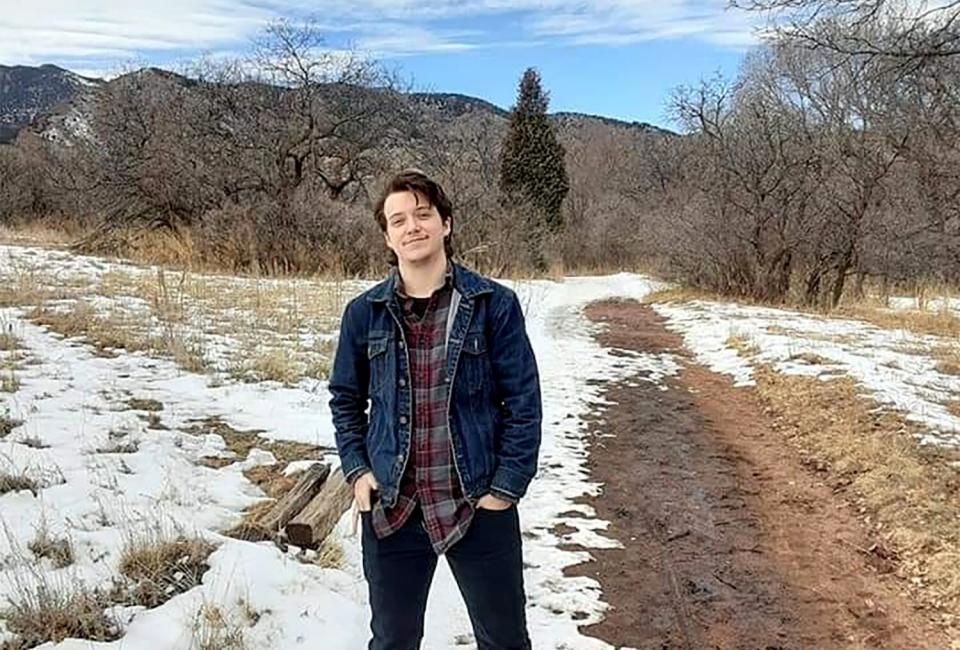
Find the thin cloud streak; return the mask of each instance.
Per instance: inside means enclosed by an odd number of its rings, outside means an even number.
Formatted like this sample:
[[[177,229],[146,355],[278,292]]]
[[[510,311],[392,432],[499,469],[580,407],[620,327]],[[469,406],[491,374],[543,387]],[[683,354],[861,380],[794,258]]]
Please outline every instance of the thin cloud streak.
[[[557,45],[626,45],[643,41],[670,39],[689,39],[739,49],[757,41],[754,27],[762,22],[758,15],[727,11],[718,0],[483,0],[466,3],[453,0],[359,0],[349,3],[327,1],[281,0],[234,2],[223,0],[168,0],[159,4],[80,0],[39,0],[6,8],[0,31],[0,64],[27,64],[75,59],[88,68],[109,68],[124,60],[163,57],[165,53],[196,53],[209,50],[243,49],[270,20],[283,16],[297,18],[316,16],[331,36],[349,38],[358,48],[381,57],[521,46],[527,41]],[[503,23],[491,25],[498,17]]]

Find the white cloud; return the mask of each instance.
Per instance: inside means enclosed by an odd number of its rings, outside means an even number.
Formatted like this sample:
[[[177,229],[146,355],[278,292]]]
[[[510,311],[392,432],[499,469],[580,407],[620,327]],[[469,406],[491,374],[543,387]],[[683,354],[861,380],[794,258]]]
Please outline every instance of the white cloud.
[[[759,16],[725,10],[724,0],[480,0],[472,3],[458,0],[250,0],[235,3],[227,0],[102,1],[82,0],[37,0],[5,6],[0,31],[0,64],[32,64],[69,59],[88,70],[111,69],[126,61],[220,50],[241,48],[273,17],[319,16],[330,34],[349,37],[359,48],[383,56],[430,52],[452,52],[531,41],[561,44],[596,44],[619,45],[647,40],[684,38],[739,48],[754,42],[752,27],[760,22]]]
[[[721,1],[687,0],[670,0],[663,2],[621,0],[617,2],[596,3],[579,6],[568,11],[557,11],[533,20],[532,30],[535,34],[564,39],[577,44],[607,44],[614,45],[653,40],[686,38],[723,45],[740,47],[757,42],[753,29],[761,23],[760,16],[739,11],[726,9]]]
[[[206,48],[248,37],[257,31],[270,16],[268,12],[254,6],[227,2],[223,0],[165,0],[161,2],[125,2],[121,1],[91,2],[87,0],[38,0],[31,2],[11,3],[3,8],[3,20],[0,24],[0,63],[37,63],[64,57],[81,57],[107,59],[136,58],[146,52],[151,52]]]

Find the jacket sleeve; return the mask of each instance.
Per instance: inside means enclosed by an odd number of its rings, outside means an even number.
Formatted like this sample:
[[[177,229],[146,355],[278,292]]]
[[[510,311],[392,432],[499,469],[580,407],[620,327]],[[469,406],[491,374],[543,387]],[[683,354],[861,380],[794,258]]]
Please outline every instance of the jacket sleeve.
[[[370,469],[365,440],[369,423],[367,410],[368,400],[368,382],[369,364],[367,355],[365,333],[366,323],[363,319],[358,299],[353,299],[344,310],[328,389],[331,395],[329,404],[335,429],[335,438],[344,478],[350,483]]]
[[[537,363],[525,327],[524,318],[519,301],[512,290],[497,305],[493,305],[489,346],[496,394],[501,406],[503,427],[497,450],[497,464],[489,491],[514,503],[524,495],[530,482],[536,473],[541,436],[542,405]]]

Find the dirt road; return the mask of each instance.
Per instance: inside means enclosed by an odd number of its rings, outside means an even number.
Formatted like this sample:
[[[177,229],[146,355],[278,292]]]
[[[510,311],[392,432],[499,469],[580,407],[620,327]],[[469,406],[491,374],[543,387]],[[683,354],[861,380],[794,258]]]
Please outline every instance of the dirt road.
[[[586,500],[612,523],[609,533],[623,543],[624,549],[591,551],[597,561],[570,568],[568,574],[596,577],[612,607],[603,623],[582,630],[615,645],[648,650],[791,650],[881,648],[918,650],[951,648],[947,637],[909,599],[886,561],[870,552],[871,541],[852,510],[779,438],[752,389],[734,388],[731,381],[686,359],[682,373],[667,382],[667,390],[650,382],[627,381],[607,386],[605,396],[612,404],[597,412],[591,440],[590,468],[594,479],[605,484],[602,496]],[[659,353],[668,350],[685,357],[680,338],[665,329],[660,318],[646,305],[619,302],[592,304],[587,316],[609,325],[600,342],[609,347]]]

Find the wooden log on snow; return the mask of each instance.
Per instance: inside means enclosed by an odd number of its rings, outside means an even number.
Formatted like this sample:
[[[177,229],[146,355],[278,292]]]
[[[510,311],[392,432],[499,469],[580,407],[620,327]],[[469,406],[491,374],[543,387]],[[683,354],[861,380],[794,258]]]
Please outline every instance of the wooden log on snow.
[[[342,471],[338,470],[330,476],[321,489],[307,506],[286,525],[285,531],[288,542],[301,547],[316,549],[333,529],[343,514],[351,505],[353,498],[353,488],[344,479]]]
[[[243,522],[226,533],[230,536],[248,541],[279,541],[280,533],[288,522],[307,505],[320,490],[330,473],[330,466],[318,462],[305,470],[294,486],[277,501],[271,508],[260,515]]]

